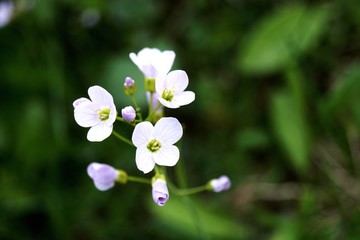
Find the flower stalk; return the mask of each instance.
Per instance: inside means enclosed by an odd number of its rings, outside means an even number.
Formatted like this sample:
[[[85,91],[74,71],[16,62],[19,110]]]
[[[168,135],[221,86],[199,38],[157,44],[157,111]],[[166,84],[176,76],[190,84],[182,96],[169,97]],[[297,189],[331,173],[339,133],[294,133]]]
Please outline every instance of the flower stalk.
[[[115,131],[113,129],[112,134],[120,140],[128,144],[129,145],[134,146],[132,142]]]

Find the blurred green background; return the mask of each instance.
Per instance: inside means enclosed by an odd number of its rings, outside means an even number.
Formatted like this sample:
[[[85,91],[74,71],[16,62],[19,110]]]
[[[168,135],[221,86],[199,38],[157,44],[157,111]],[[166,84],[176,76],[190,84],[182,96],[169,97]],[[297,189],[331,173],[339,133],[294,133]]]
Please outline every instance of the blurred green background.
[[[276,240],[299,239],[358,239],[360,232],[360,183],[360,2],[356,0],[341,1],[233,0],[152,1],[148,0],[57,0],[16,0],[11,21],[0,29],[0,85],[1,95],[0,144],[0,239],[269,239]],[[89,143],[86,138],[87,129],[79,127],[74,120],[72,102],[82,96],[87,97],[87,88],[98,84],[113,94],[118,110],[132,103],[122,91],[124,78],[129,75],[142,84],[142,75],[128,57],[129,52],[137,52],[145,47],[156,47],[162,50],[170,49],[176,52],[174,69],[184,69],[191,79],[188,89],[196,92],[196,101],[177,110],[166,111],[167,115],[177,117],[185,126],[181,155],[188,186],[198,186],[225,173],[232,181],[231,190],[220,193],[205,193],[181,199],[172,194],[164,208],[153,204],[150,186],[131,183],[103,192],[96,190],[85,170],[90,162],[103,162],[125,170],[132,175],[143,176],[135,167],[135,151],[113,137],[99,143]],[[131,137],[131,128],[121,126],[118,131]],[[139,90],[137,100],[145,107],[145,96]],[[169,174],[176,182],[176,172],[170,169]]]

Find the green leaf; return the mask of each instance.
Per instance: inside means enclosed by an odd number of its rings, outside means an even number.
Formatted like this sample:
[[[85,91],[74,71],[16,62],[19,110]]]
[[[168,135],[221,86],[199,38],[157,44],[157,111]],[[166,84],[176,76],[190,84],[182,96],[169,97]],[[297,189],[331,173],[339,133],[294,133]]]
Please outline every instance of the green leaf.
[[[271,237],[270,240],[290,240],[295,239],[293,240],[299,239],[299,230],[301,229],[297,220],[297,219],[289,217],[285,218],[276,226],[278,226],[274,233]]]
[[[264,130],[256,128],[247,128],[237,134],[236,141],[238,148],[247,150],[258,149],[262,149],[268,146],[270,142],[267,134]]]
[[[297,57],[311,46],[316,43],[324,29],[328,16],[328,9],[322,6],[310,8],[300,5],[291,5],[276,11],[263,19],[259,23],[255,25],[252,32],[250,32],[241,48],[239,53],[238,64],[239,68],[244,71],[250,73],[262,73],[274,71],[284,68],[291,58]]]
[[[152,209],[154,213],[160,221],[163,224],[180,234],[186,239],[206,239],[210,236],[210,239],[242,239],[244,236],[244,229],[239,225],[216,212],[209,209],[204,208],[204,203],[192,201],[188,198],[180,198],[172,195],[164,207],[160,207],[152,203]]]
[[[295,102],[292,96],[286,92],[277,92],[272,95],[270,111],[271,109],[271,116],[274,130],[279,142],[289,157],[290,160],[294,167],[300,172],[304,172],[308,165],[309,161],[308,157],[309,147],[309,139],[307,126],[306,126],[303,112],[300,111],[299,106]]]
[[[332,88],[327,97],[323,99],[323,102],[321,102],[320,109],[322,112],[322,117],[324,122],[334,121],[334,117],[336,119],[340,119],[345,120],[349,125],[353,120],[360,129],[360,109],[358,105],[360,98],[359,91],[360,93],[360,62],[352,62],[343,72],[336,80]]]
[[[328,110],[333,111],[341,110],[344,106],[344,104],[358,100],[360,89],[360,62],[355,62],[351,64],[351,65],[347,67],[337,80],[333,86],[332,90],[328,97]]]

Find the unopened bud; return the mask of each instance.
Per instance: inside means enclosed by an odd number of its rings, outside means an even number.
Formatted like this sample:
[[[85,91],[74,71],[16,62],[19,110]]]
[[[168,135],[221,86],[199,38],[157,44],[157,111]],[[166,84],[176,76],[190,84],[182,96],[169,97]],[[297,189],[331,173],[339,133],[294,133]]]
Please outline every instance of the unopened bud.
[[[132,78],[128,77],[125,78],[124,86],[124,90],[125,94],[129,96],[129,95],[133,95],[136,92],[137,88],[135,82]]]
[[[133,122],[134,121],[136,117],[136,113],[135,109],[131,106],[130,106],[123,108],[121,111],[122,117],[125,121],[129,122]]]

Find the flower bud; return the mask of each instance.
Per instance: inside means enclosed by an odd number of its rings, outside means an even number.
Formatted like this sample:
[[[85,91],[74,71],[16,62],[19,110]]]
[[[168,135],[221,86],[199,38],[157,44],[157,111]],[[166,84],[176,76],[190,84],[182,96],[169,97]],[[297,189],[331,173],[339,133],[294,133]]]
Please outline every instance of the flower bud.
[[[157,178],[152,184],[152,196],[155,203],[160,206],[164,206],[169,197],[169,194],[166,182],[163,178]]]
[[[123,108],[121,111],[122,117],[125,121],[130,122],[134,121],[136,117],[136,113],[135,109],[131,106],[130,106]]]
[[[10,21],[11,20],[14,13],[14,3],[13,5],[12,1],[1,1],[0,4],[0,28],[5,27]]]
[[[105,191],[111,188],[115,185],[115,182],[118,177],[119,173],[116,169],[109,165],[94,162],[94,163],[89,164],[88,169],[87,167],[87,172],[89,176],[94,182],[95,187],[99,190],[101,191]]]
[[[229,189],[231,185],[231,181],[230,180],[227,176],[224,175],[216,179],[209,181],[208,186],[209,190],[211,190],[215,192],[220,192]]]
[[[132,78],[128,77],[125,78],[124,86],[124,90],[125,94],[129,96],[129,95],[133,95],[136,92],[137,88],[135,82]]]

